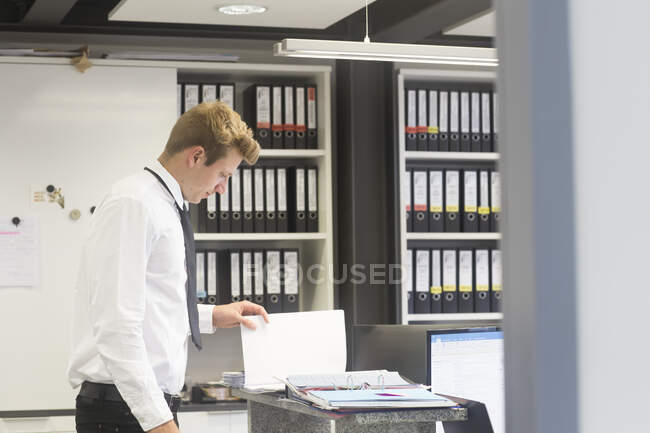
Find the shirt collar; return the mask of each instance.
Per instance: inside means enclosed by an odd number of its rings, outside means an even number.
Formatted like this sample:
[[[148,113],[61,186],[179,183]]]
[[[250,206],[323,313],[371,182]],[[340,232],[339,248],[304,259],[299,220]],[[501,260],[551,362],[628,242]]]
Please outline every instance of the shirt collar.
[[[185,202],[183,198],[182,191],[179,184],[176,180],[158,160],[156,160],[148,166],[163,180],[171,192],[176,203],[181,209],[185,209]]]

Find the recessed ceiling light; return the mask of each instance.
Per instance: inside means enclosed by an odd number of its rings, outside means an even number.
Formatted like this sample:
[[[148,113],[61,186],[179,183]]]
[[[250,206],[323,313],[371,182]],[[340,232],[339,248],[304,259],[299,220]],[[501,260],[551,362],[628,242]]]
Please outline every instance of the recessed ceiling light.
[[[266,7],[254,5],[228,5],[217,8],[219,12],[229,15],[244,15],[248,14],[263,13],[268,9]]]

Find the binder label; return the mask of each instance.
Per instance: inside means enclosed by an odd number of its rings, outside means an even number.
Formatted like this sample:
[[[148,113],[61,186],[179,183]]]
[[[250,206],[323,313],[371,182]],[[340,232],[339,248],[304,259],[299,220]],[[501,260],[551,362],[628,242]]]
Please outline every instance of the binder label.
[[[202,88],[202,102],[212,102],[217,100],[217,92],[216,85],[203,85]]]
[[[430,183],[429,188],[430,195],[429,199],[430,203],[430,212],[443,212],[443,178],[442,171],[429,171],[429,179]]]
[[[198,85],[190,84],[185,84],[185,111],[188,111],[199,103],[199,92]]]
[[[259,252],[254,252],[254,291],[255,295],[264,295],[263,276],[263,252],[257,251]]]
[[[476,291],[489,291],[489,267],[488,250],[476,250],[475,254],[476,270]]]
[[[294,251],[286,251],[284,254],[285,263],[284,264],[284,293],[288,295],[291,294],[298,294],[298,253]]]
[[[431,250],[431,281],[430,294],[442,294],[441,268],[441,254],[440,250]]]
[[[427,91],[423,89],[418,90],[418,122],[417,133],[426,133],[428,129],[427,126]]]
[[[414,187],[414,201],[413,206],[415,211],[426,211],[427,207],[427,171],[413,171]]]
[[[428,292],[429,288],[429,250],[416,250],[416,292]]]
[[[220,85],[219,92],[220,90],[220,95],[219,100],[227,104],[231,109],[234,109],[234,85]]]
[[[256,100],[257,102],[256,111],[257,129],[266,129],[270,128],[270,88],[266,86],[259,86],[256,90]]]
[[[207,294],[210,296],[216,296],[217,292],[217,271],[216,256],[216,252],[208,252],[207,259],[208,274],[207,283]]]
[[[204,252],[196,252],[196,289],[197,297],[205,297],[205,291],[206,293],[205,284],[205,271]]]
[[[307,101],[308,127],[310,129],[317,129],[316,108],[316,87],[308,87],[308,103]]]
[[[223,211],[229,211],[229,189],[227,185],[224,193],[220,195],[220,210]]]
[[[446,212],[459,212],[459,171],[446,171]]]
[[[408,293],[412,292],[412,283],[413,283],[412,279],[413,275],[412,270],[412,249],[407,249],[405,264],[405,269],[403,277],[404,283],[404,291]]]
[[[311,212],[316,212],[318,208],[317,203],[317,169],[308,169],[308,210]]]
[[[464,171],[465,179],[465,191],[464,202],[465,212],[477,212],[477,175],[476,171]]]
[[[210,212],[216,212],[216,193],[212,193],[214,194],[209,195],[206,200],[207,206],[207,211]]]
[[[296,87],[295,91],[296,93],[296,131],[301,132],[306,131],[305,116],[305,87]]]
[[[275,169],[271,168],[266,168],[266,206],[268,212],[275,212]]]
[[[183,97],[182,86],[181,84],[177,84],[177,116],[179,117],[183,114],[182,111],[182,103]]]
[[[243,169],[243,181],[244,188],[243,189],[244,197],[244,201],[243,205],[244,207],[244,212],[253,212],[252,181],[251,169]]]
[[[459,96],[457,91],[451,91],[450,94],[450,133],[457,133],[459,130]]]
[[[297,211],[305,211],[305,184],[304,169],[298,168],[300,169],[296,169],[296,207]]]
[[[266,268],[267,276],[267,294],[281,294],[280,275],[280,251],[267,251],[267,270]]]
[[[287,211],[286,188],[286,168],[278,168],[277,171],[278,195],[278,211],[282,212]]]
[[[254,173],[255,181],[255,211],[264,211],[264,170],[261,168],[256,168]]]
[[[429,119],[428,126],[429,124],[428,131],[429,134],[436,134],[439,132],[438,121],[438,92],[435,90],[429,90],[429,111],[428,115]]]
[[[491,134],[491,125],[490,102],[490,94],[486,92],[481,93],[482,101],[482,130],[483,134]]]
[[[479,214],[489,214],[489,180],[487,171],[480,171],[480,193]]]
[[[243,290],[243,295],[246,296],[252,295],[252,258],[250,252],[242,252],[242,268]]]
[[[480,96],[479,92],[472,92],[471,97],[471,132],[475,134],[480,134]]]
[[[239,253],[237,252],[233,252],[230,254],[231,276],[231,294],[234,298],[240,296],[241,292],[240,288]]]
[[[492,198],[491,208],[492,212],[501,212],[501,193],[500,180],[500,176],[498,172],[491,172],[491,200]]]
[[[501,254],[500,250],[492,250],[492,291],[502,291],[502,267]]]
[[[417,111],[416,90],[407,90],[407,118],[406,133],[416,133],[416,115]]]
[[[237,212],[241,211],[241,200],[240,196],[241,186],[241,175],[240,177],[241,168],[234,171],[232,178],[232,211]]]
[[[403,200],[405,204],[405,207],[407,212],[411,210],[411,172],[407,170],[405,173],[403,184],[403,189],[404,195]]]
[[[461,133],[469,133],[470,129],[470,115],[469,96],[469,92],[461,92]]]
[[[498,110],[497,97],[497,93],[493,91],[493,102],[492,100],[493,108],[493,130],[494,134],[498,134]]]
[[[282,131],[282,87],[277,86],[273,88],[273,105],[272,128],[273,131]]]
[[[472,292],[473,279],[472,270],[473,265],[472,256],[472,250],[461,250],[459,253],[459,292]]]
[[[443,292],[454,292],[457,290],[456,279],[456,250],[443,250]]]
[[[288,131],[293,131],[295,128],[294,117],[293,94],[293,90],[294,90],[292,86],[285,86],[284,88],[285,114],[283,130]]]
[[[441,91],[440,94],[439,110],[440,112],[439,119],[439,123],[440,133],[448,133],[448,123],[449,125],[448,116],[448,112],[449,108],[448,103],[448,91]]]

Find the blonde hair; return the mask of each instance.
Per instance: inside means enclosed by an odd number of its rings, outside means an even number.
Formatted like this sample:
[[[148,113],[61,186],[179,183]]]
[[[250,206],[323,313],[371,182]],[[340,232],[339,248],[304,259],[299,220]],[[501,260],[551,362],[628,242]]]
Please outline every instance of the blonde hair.
[[[230,148],[234,148],[240,152],[246,162],[250,165],[255,164],[259,157],[260,145],[253,137],[253,132],[235,111],[225,103],[217,101],[202,103],[185,112],[177,121],[172,130],[164,151],[168,156],[172,156],[185,149],[195,146],[200,146],[204,148],[206,155],[205,165],[210,165],[227,154]]]

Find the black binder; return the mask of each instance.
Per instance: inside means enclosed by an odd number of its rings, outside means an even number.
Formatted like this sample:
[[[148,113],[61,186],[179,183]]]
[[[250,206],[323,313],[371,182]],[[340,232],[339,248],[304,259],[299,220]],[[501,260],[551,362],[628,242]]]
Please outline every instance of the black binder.
[[[440,90],[439,95],[439,106],[438,104],[439,112],[439,151],[450,151],[449,142],[449,92]]]
[[[205,199],[206,205],[206,232],[211,233],[218,233],[218,208],[217,204],[219,193],[212,193],[209,197]]]
[[[228,180],[225,192],[219,196],[218,202],[219,210],[219,219],[218,228],[219,232],[224,233],[230,233],[231,229],[230,224],[231,219],[230,202],[231,179]]]
[[[490,193],[491,207],[491,232],[498,232],[500,223],[501,211],[501,189],[500,174],[495,171],[491,171],[491,189]]]
[[[407,304],[407,308],[408,314],[414,314],[414,302],[413,289],[414,283],[413,278],[414,274],[413,269],[413,250],[407,248],[405,259],[403,283],[404,283],[403,290],[406,294]]]
[[[501,251],[496,249],[491,251],[491,273],[490,310],[492,312],[501,312],[502,310],[501,304],[502,298],[502,264]]]
[[[442,261],[441,250],[437,249],[434,249],[430,251],[431,257],[431,263],[430,267],[431,271],[431,285],[430,289],[431,307],[431,313],[436,314],[442,313],[442,298],[443,294],[442,285]]]
[[[427,197],[428,195],[428,178],[426,170],[414,170],[412,175],[413,179],[413,232],[428,232],[428,227]]]
[[[427,130],[428,134],[428,151],[439,151],[439,136],[440,130],[438,120],[438,90],[429,90],[428,93],[429,98],[428,107],[428,117],[429,121]]]
[[[471,152],[481,152],[481,130],[480,126],[481,120],[480,115],[481,111],[480,96],[480,92],[474,90],[471,94]]]
[[[443,275],[443,289],[442,312],[445,313],[458,313],[457,286],[457,251],[452,249],[446,249],[442,251]]]
[[[242,197],[241,190],[242,192],[241,169],[237,168],[233,173],[231,179],[231,192],[230,196],[231,202],[231,233],[242,233]]]
[[[271,90],[270,86],[262,85],[253,85],[248,88],[245,93],[245,99],[247,107],[247,113],[249,113],[249,126],[253,127],[254,136],[262,148],[271,148]]]
[[[460,151],[460,110],[459,91],[449,91],[449,151],[456,152]]]
[[[236,110],[235,103],[235,83],[223,83],[219,85],[219,100],[227,104],[231,109]]]
[[[491,98],[489,92],[481,92],[481,127],[482,131],[481,152],[492,152],[492,126],[491,103]]]
[[[308,86],[307,89],[307,148],[312,149],[317,149],[318,147],[317,111],[317,90],[315,86]]]
[[[443,170],[429,170],[429,203],[428,222],[429,232],[444,232],[443,205],[444,207],[444,191]]]
[[[461,313],[470,313],[474,312],[474,291],[473,284],[474,278],[473,265],[474,267],[473,252],[471,249],[462,249],[458,251],[458,258],[459,282],[458,287],[459,291],[458,302],[458,311]]]
[[[489,250],[485,249],[477,249],[475,252],[475,311],[479,313],[488,312],[490,311],[490,298],[489,294],[490,282],[490,261]]]
[[[418,106],[417,117],[418,121],[417,126],[417,151],[428,151],[428,122],[427,103],[428,95],[426,89],[418,89]]]
[[[266,223],[265,196],[264,173],[264,168],[258,167],[253,169],[253,178],[254,188],[253,192],[254,198],[254,232],[258,233],[262,233],[266,232]]]
[[[288,184],[288,195],[290,199],[288,203],[289,207],[289,227],[292,232],[305,232],[307,228],[306,221],[306,182],[305,169],[301,167],[292,167],[287,174],[289,175]]]
[[[264,251],[253,251],[253,291],[254,295],[253,300],[254,303],[259,305],[264,306],[265,302],[264,285]]]
[[[276,183],[275,168],[269,167],[265,167],[265,191],[266,195],[265,199],[266,209],[266,216],[265,220],[266,227],[266,231],[272,233],[277,232],[276,203]]]
[[[478,190],[477,172],[474,170],[465,170],[463,174],[464,179],[463,186],[462,228],[464,232],[477,232],[479,224],[478,221]]]
[[[470,121],[470,95],[468,91],[462,91],[460,94],[460,128],[461,132],[460,137],[460,152],[471,152]]]
[[[197,303],[201,304],[205,302],[206,294],[206,268],[205,264],[206,260],[205,256],[205,252],[201,251],[196,251],[196,289]]]
[[[253,187],[252,170],[248,168],[241,169],[242,177],[242,201],[243,207],[242,230],[245,233],[253,233],[254,231],[253,195]]]
[[[405,208],[405,216],[406,232],[413,232],[413,223],[412,200],[412,175],[411,171],[407,169],[405,172],[403,182],[403,201]]]
[[[431,312],[430,285],[430,251],[427,249],[415,249],[415,285],[414,310],[415,314],[427,314]]]
[[[277,181],[276,185],[277,197],[277,231],[280,232],[285,233],[289,231],[288,195],[287,182],[287,169],[280,166],[277,170]]]
[[[279,250],[267,250],[265,253],[265,307],[268,313],[278,313],[282,312],[281,285],[280,271],[281,253]]]
[[[194,208],[197,209],[198,217],[198,233],[206,233],[207,221],[207,213],[206,200],[202,199]],[[193,205],[195,203],[190,203]]]
[[[304,86],[295,86],[295,140],[297,150],[298,149],[303,149],[307,148],[307,137],[306,114],[306,104],[307,100]]]
[[[490,232],[490,200],[489,196],[490,186],[489,172],[485,170],[481,170],[479,174],[479,201],[478,205],[479,223],[479,232]]]
[[[272,86],[272,105],[271,130],[272,134],[271,143],[271,148],[278,149],[282,149],[283,147],[283,90],[282,86]]]
[[[180,82],[177,85],[177,117],[180,117],[183,113],[183,86]]]
[[[318,170],[315,166],[307,170],[307,222],[306,221],[307,232],[318,232],[319,228],[318,209]]]
[[[497,92],[493,92],[492,95],[492,138],[492,152],[498,152],[499,146],[498,121],[498,115]]]
[[[214,305],[218,303],[218,276],[217,253],[216,251],[206,251],[206,269],[207,273],[206,284],[206,289],[207,297],[205,303]]]
[[[295,140],[295,119],[294,86],[284,86],[283,91],[284,91],[283,100],[283,123],[284,145],[284,149],[293,149],[296,147]]]
[[[282,283],[282,312],[299,312],[299,267],[298,250],[288,249],[282,251],[282,265],[281,269]]]
[[[417,91],[414,89],[406,89],[406,110],[405,139],[406,151],[413,151],[417,150]]]
[[[242,286],[242,296],[245,301],[253,302],[253,260],[251,251],[241,251],[241,264]]]
[[[460,197],[459,170],[447,170],[445,173],[445,196],[444,200],[445,204],[445,232],[460,232],[460,222],[459,213]]]

